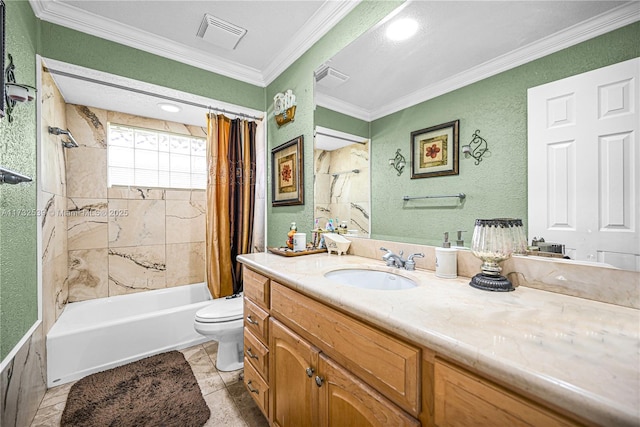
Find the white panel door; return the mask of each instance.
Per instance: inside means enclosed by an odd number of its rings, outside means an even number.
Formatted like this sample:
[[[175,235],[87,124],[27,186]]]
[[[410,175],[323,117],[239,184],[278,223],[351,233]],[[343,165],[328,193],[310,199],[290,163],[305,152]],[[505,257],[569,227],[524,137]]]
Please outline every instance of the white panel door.
[[[565,244],[567,254],[573,259],[603,262],[621,268],[640,271],[640,149],[639,145],[640,115],[638,108],[640,103],[640,57],[610,66],[529,89],[528,94],[528,222],[529,237],[543,237],[548,242]]]

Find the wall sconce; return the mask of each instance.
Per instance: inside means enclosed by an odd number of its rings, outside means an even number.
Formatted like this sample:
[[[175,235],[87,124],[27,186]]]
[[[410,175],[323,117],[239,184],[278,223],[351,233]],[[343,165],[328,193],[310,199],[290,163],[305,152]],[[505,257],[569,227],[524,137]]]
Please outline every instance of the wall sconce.
[[[9,63],[5,70],[5,90],[6,114],[9,122],[13,122],[12,112],[18,102],[20,103],[33,101],[35,97],[36,88],[30,85],[20,84],[16,83],[13,60],[12,55],[8,54]]]
[[[293,90],[288,90],[284,93],[277,93],[274,97],[274,112],[276,121],[279,126],[294,120],[296,109],[296,98],[292,91]]]
[[[402,154],[400,153],[401,149],[397,149],[396,153],[394,158],[389,159],[389,165],[390,165],[398,172],[397,175],[399,176],[402,174],[403,170],[406,165],[406,160]]]
[[[472,137],[471,142],[467,145],[462,146],[462,151],[465,155],[465,158],[472,157],[475,159],[475,165],[478,165],[481,161],[484,154],[489,151],[487,141],[479,136],[480,130],[476,130]]]

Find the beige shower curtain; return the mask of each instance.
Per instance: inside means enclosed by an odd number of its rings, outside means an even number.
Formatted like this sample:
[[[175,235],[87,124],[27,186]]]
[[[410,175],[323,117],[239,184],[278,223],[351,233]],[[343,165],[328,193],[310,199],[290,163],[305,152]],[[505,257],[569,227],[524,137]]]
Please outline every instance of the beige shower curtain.
[[[235,259],[238,254],[248,253],[252,245],[252,229],[255,200],[255,146],[256,124],[238,119],[232,120],[224,116],[210,113],[207,117],[207,157],[208,169],[206,231],[206,253],[207,283],[212,296],[216,298],[227,296],[242,291],[241,265]]]

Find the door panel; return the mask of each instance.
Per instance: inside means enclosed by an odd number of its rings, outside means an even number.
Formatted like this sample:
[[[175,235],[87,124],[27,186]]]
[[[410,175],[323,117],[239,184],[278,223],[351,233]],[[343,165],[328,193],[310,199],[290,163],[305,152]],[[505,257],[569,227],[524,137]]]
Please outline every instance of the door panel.
[[[546,241],[564,244],[568,255],[577,260],[606,262],[620,268],[640,271],[640,197],[639,193],[640,155],[638,136],[640,129],[640,115],[638,108],[640,101],[640,58],[631,60],[533,88],[528,90],[529,233],[530,237],[544,237]]]
[[[319,373],[321,384],[319,388],[319,407],[322,426],[334,427],[351,426],[365,427],[410,426],[420,426],[419,422],[407,414],[380,394],[362,382],[350,373],[323,354],[319,355]]]
[[[316,406],[317,393],[316,386],[312,385],[313,373],[310,377],[307,373],[307,368],[312,368],[314,374],[317,368],[318,350],[300,337],[272,318],[270,318],[270,376],[272,407],[272,416],[274,425],[285,427],[312,426],[317,425],[317,413]]]

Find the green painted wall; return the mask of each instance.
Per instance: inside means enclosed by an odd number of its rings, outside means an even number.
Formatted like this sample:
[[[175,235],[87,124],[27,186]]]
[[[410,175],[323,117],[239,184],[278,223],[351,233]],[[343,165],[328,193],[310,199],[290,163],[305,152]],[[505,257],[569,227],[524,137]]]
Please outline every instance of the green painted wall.
[[[346,17],[267,87],[268,135],[269,150],[282,144],[300,135],[304,135],[304,168],[305,172],[304,187],[304,205],[281,207],[271,207],[271,189],[272,184],[270,158],[269,154],[267,184],[268,191],[267,222],[267,237],[269,246],[283,245],[291,222],[297,222],[299,231],[310,230],[313,226],[313,138],[314,116],[313,72],[319,66],[383,18],[390,12],[402,3],[402,1],[372,1],[366,0],[361,3]],[[292,89],[297,101],[297,110],[295,120],[278,128],[273,117],[273,109],[272,102],[274,94]]]
[[[475,218],[503,217],[527,218],[527,89],[536,86],[640,56],[640,22],[625,27],[566,49],[372,122],[372,237],[433,245],[441,244],[443,231],[448,231],[467,230],[465,241],[470,242]],[[487,141],[491,154],[476,166],[472,158],[465,159],[463,154],[459,162],[459,175],[410,180],[410,164],[400,178],[387,162],[399,147],[410,161],[410,132],[458,119],[460,120],[460,145],[469,144],[476,129]],[[461,192],[467,195],[466,201],[460,206],[455,199],[445,199],[402,202],[402,195],[415,196],[456,194]]]
[[[0,184],[0,361],[6,356],[37,320],[38,316],[37,291],[37,244],[35,211],[36,207],[36,179],[32,182],[15,185]],[[35,178],[36,168],[36,102],[17,105],[13,112],[13,122],[9,123],[7,118],[0,119],[0,165]],[[35,54],[37,47],[38,25],[28,2],[15,0],[9,0],[6,4],[6,53],[12,55],[16,68],[15,72],[17,82],[35,86]]]
[[[46,22],[41,22],[41,45],[40,54],[45,57],[166,87],[260,110],[265,109],[265,88],[249,84],[178,62],[80,32]]]
[[[367,138],[370,136],[370,123],[366,121],[322,107],[316,106],[314,117],[314,123],[316,126],[320,126]]]

